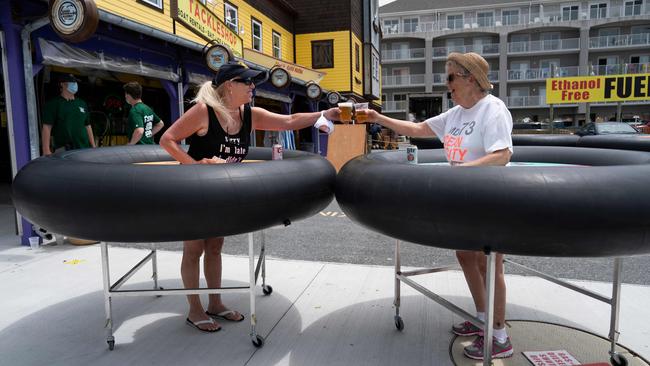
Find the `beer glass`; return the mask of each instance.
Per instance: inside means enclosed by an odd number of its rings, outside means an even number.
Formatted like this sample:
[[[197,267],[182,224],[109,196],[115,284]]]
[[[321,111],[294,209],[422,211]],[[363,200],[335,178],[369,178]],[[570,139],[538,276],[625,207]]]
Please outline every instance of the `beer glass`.
[[[368,121],[368,103],[357,103],[354,105],[355,109],[355,117],[356,123],[364,123]]]
[[[353,112],[353,103],[349,102],[345,102],[343,103],[338,103],[338,106],[340,110],[340,118],[341,122],[348,123],[352,122]]]

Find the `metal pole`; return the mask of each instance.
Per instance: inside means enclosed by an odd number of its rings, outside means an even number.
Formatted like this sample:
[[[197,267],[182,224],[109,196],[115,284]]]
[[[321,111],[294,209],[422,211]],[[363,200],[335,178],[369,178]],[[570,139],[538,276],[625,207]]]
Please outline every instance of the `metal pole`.
[[[105,314],[106,318],[105,327],[107,338],[107,342],[114,342],[113,332],[112,313],[111,301],[110,286],[110,275],[109,262],[108,251],[106,242],[102,241],[100,244],[101,248],[102,265],[102,269],[104,290]]]
[[[492,347],[493,343],[493,325],[495,292],[496,258],[496,253],[491,251],[488,255],[488,264],[486,272],[486,311],[485,315],[486,317],[484,331],[484,359],[483,366],[490,366],[491,364]]]
[[[255,268],[254,249],[253,232],[248,233],[249,255],[249,292],[250,306],[251,338],[255,339],[257,335],[256,332],[256,324],[255,301]]]
[[[615,353],[616,342],[618,341],[619,334],[618,328],[620,304],[621,280],[622,262],[622,258],[614,258],[614,268],[612,289],[611,308],[610,329],[609,334],[609,338],[611,342],[610,355]]]
[[[396,316],[399,316],[400,300],[400,281],[398,275],[400,274],[401,270],[400,246],[400,240],[396,240],[395,247],[395,254],[394,252],[395,260],[395,266],[394,299],[394,303],[396,314]]]
[[[617,108],[616,117],[616,121],[622,121],[622,102],[617,102]]]

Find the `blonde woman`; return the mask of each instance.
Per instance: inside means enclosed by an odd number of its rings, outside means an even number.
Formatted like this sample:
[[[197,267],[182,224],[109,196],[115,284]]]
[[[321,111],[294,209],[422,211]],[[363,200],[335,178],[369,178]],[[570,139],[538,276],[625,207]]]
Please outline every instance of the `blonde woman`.
[[[340,119],[337,107],[321,112],[284,115],[273,113],[257,107],[250,107],[255,85],[266,81],[267,72],[250,69],[242,63],[231,62],[222,66],[213,80],[202,85],[194,101],[195,105],[179,118],[161,137],[160,144],[167,150],[169,154],[182,164],[215,164],[240,162],[246,157],[251,141],[251,130],[296,130],[311,126],[319,120],[318,126],[321,130],[331,133],[333,126],[329,121]],[[202,239],[185,241],[181,266],[181,277],[186,288],[197,288],[199,284],[200,269],[199,264],[200,257],[204,255],[204,273],[208,287],[221,288],[222,264],[221,253],[224,240],[223,236]],[[223,303],[220,294],[210,294],[207,309],[204,309],[198,295],[188,295],[189,311],[186,322],[197,329],[207,332],[216,332],[222,328],[216,320],[240,322],[245,318],[241,313],[227,308]],[[188,138],[190,146],[187,153],[178,145],[179,141]]]

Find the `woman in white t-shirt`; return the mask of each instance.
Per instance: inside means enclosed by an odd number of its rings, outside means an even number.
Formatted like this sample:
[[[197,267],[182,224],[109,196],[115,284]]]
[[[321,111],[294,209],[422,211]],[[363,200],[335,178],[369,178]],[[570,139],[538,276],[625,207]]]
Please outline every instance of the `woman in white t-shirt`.
[[[416,137],[427,137],[438,136],[443,143],[447,159],[451,165],[467,167],[472,166],[504,166],[509,162],[513,151],[511,135],[512,129],[512,116],[503,102],[489,93],[492,86],[488,80],[489,65],[485,59],[476,53],[450,53],[447,59],[447,87],[456,106],[439,115],[418,123],[390,118],[373,111],[369,113],[369,119],[395,131],[401,135]],[[486,257],[482,252],[466,251],[457,251],[457,257],[462,268],[475,304],[478,318],[485,321],[486,299],[485,281],[486,269]],[[513,353],[512,345],[505,329],[505,313],[506,291],[503,270],[503,254],[497,254],[495,290],[494,335],[492,353],[493,358],[510,357]],[[452,331],[459,336],[477,336],[473,343],[465,348],[464,355],[474,359],[483,359],[483,331],[467,321],[452,327]]]

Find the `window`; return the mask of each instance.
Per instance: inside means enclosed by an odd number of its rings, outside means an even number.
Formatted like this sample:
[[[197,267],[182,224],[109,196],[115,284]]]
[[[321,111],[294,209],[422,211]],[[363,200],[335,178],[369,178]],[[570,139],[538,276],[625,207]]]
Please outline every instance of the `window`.
[[[393,100],[396,101],[406,101],[406,94],[394,94],[393,96]]]
[[[256,19],[252,18],[251,22],[252,36],[252,47],[253,49],[261,52],[262,50],[262,26],[261,22],[257,21]]]
[[[281,59],[281,36],[278,32],[272,31],[272,39],[273,53],[273,57],[280,59]]]
[[[607,16],[607,3],[592,3],[594,4],[590,4],[590,19],[599,19],[606,18]]]
[[[399,31],[399,20],[395,19],[390,19],[392,20],[384,20],[384,33],[391,34],[397,34]]]
[[[503,25],[514,25],[519,24],[519,9],[511,9],[502,11]]]
[[[643,0],[627,0],[629,1],[625,1],[624,10],[624,15],[627,16],[640,15],[643,2]]]
[[[477,15],[477,22],[479,27],[489,27],[494,25],[494,17],[493,12],[478,12]]]
[[[564,21],[577,20],[578,18],[579,9],[579,5],[570,5],[568,6],[563,6],[562,9],[562,20]]]
[[[224,4],[225,24],[232,30],[236,33],[240,33],[238,31],[238,9],[234,6],[226,2],[224,2]]]
[[[156,10],[163,11],[163,0],[138,0],[138,2],[151,7],[155,8]]]
[[[461,14],[455,14],[451,15],[447,15],[447,28],[452,29],[462,29],[463,27],[463,15]]]
[[[359,44],[355,44],[355,68],[356,72],[360,72],[360,49]]]
[[[415,32],[419,31],[418,22],[419,22],[418,18],[409,18],[407,19],[403,19],[403,31],[406,32]]]
[[[558,32],[549,32],[547,33],[541,33],[540,36],[541,46],[541,50],[557,50],[561,48],[561,34]]]
[[[323,68],[334,68],[333,55],[333,40],[323,40],[321,41],[312,41],[312,68],[316,69]]]

